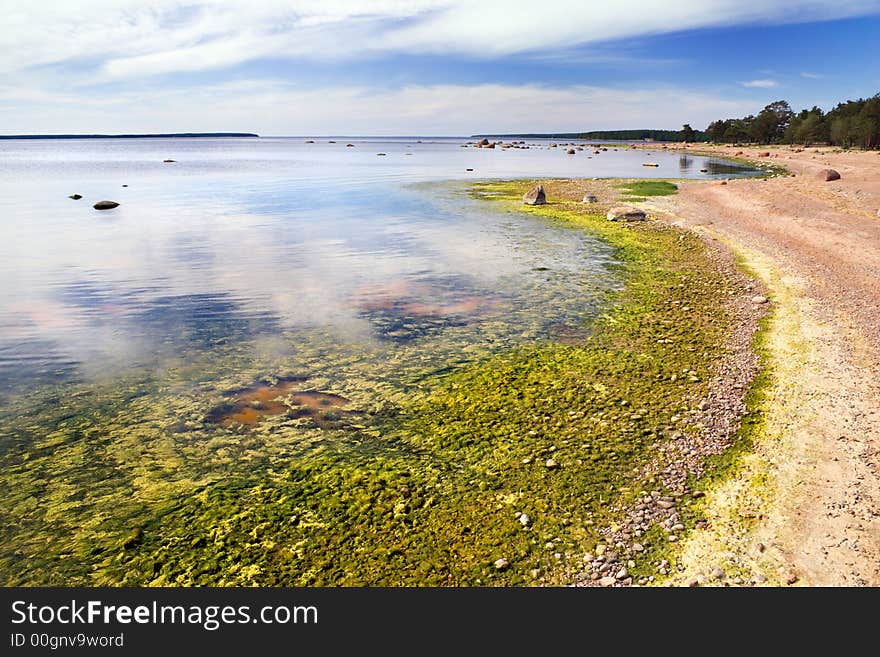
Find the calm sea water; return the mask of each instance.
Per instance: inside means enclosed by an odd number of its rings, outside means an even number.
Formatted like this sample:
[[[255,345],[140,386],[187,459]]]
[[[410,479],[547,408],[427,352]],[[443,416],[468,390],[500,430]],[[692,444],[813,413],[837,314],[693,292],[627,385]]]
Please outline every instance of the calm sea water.
[[[131,367],[153,367],[190,349],[207,349],[218,343],[276,336],[293,327],[325,328],[339,343],[388,340],[387,323],[372,317],[382,305],[421,304],[422,316],[458,324],[486,317],[468,307],[496,308],[502,299],[526,303],[540,277],[532,269],[546,265],[601,279],[602,249],[583,236],[563,229],[512,223],[441,185],[431,189],[414,183],[481,178],[552,176],[579,177],[633,176],[706,177],[732,174],[723,164],[707,158],[618,150],[591,157],[589,149],[570,157],[537,141],[530,150],[461,149],[462,139],[355,139],[339,137],[305,142],[305,138],[39,141],[0,141],[0,384],[8,392],[65,377],[87,377]],[[116,200],[121,207],[104,213],[91,209],[97,200]],[[640,166],[647,159],[661,165],[650,169]]]

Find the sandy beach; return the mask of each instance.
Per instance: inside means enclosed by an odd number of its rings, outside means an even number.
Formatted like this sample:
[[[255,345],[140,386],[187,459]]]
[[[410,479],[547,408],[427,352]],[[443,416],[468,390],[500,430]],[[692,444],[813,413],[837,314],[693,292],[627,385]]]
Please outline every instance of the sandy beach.
[[[709,493],[708,528],[694,532],[682,548],[679,573],[671,581],[678,584],[710,584],[713,568],[734,569],[763,583],[817,586],[880,586],[880,470],[880,240],[880,155],[876,152],[836,152],[828,148],[763,147],[757,148],[727,146],[699,150],[784,165],[794,176],[730,181],[726,184],[682,182],[679,195],[649,200],[644,206],[665,220],[692,229],[712,241],[722,242],[766,285],[773,307],[765,347],[772,381],[766,405],[766,428],[735,476]],[[842,179],[825,183],[817,174],[826,167],[839,171]]]

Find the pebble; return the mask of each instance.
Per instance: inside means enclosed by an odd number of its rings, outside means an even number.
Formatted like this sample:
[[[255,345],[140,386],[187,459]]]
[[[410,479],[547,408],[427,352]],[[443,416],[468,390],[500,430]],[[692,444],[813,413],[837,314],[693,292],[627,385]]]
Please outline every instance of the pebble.
[[[671,534],[668,536],[668,540],[671,542],[676,542],[678,539],[677,535]]]
[[[558,467],[558,463],[553,459],[548,459],[545,463],[545,467],[549,469],[554,469]]]
[[[669,509],[674,507],[674,503],[670,501],[663,500],[659,500],[658,502],[657,500],[657,505],[664,509]]]
[[[509,561],[503,558],[498,558],[494,563],[496,570],[501,571],[506,570],[509,566]]]
[[[713,579],[720,580],[724,578],[725,577],[725,573],[723,569],[719,568],[715,568],[712,572],[711,574],[713,578]]]
[[[790,573],[786,579],[786,583],[789,585],[793,585],[797,582],[799,578],[798,577],[795,573]]]
[[[766,297],[762,296],[755,296],[750,300],[755,304],[763,304],[768,302],[770,300]]]
[[[674,532],[683,531],[685,528],[683,524],[677,523],[679,524],[676,524],[671,527],[671,531]]]
[[[518,517],[518,519],[522,526],[527,527],[531,525],[531,519],[527,514],[523,513]]]
[[[605,576],[607,577],[602,577],[599,581],[600,585],[604,587],[611,587],[617,582],[616,578],[609,576]]]
[[[699,586],[699,580],[696,578],[691,578],[687,580],[686,585],[689,587],[695,587]]]
[[[531,463],[532,462],[532,458],[530,457],[526,457],[521,460],[522,464],[526,464],[527,465]]]
[[[644,547],[644,546],[639,543],[634,543],[632,546],[632,550],[635,552],[643,552],[645,548]]]

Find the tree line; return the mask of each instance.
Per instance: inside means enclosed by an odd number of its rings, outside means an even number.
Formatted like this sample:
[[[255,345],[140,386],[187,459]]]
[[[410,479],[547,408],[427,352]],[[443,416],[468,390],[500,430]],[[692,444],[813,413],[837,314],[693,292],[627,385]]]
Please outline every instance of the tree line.
[[[847,148],[858,148],[873,149],[880,148],[880,93],[873,97],[840,103],[827,113],[817,106],[795,113],[785,100],[773,101],[757,114],[739,118],[719,120],[710,123],[705,132],[709,140],[716,142],[752,142],[762,144],[780,143],[804,145],[825,144]]]

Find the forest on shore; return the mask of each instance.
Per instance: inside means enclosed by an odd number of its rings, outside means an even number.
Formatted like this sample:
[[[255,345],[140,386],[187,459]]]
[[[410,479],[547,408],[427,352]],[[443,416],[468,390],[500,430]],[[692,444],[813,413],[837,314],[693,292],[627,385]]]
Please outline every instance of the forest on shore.
[[[728,143],[743,142],[765,144],[777,143],[802,145],[825,144],[846,148],[877,149],[880,145],[880,93],[869,98],[843,102],[827,113],[817,106],[795,113],[787,101],[781,100],[769,104],[756,115],[718,120],[709,124],[705,131],[710,141]]]

